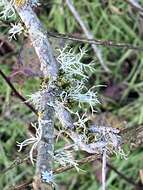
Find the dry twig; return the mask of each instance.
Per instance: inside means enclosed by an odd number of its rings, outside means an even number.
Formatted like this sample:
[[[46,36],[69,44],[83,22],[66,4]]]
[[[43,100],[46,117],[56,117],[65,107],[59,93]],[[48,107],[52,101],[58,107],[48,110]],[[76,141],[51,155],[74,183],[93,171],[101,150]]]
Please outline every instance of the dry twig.
[[[64,34],[52,32],[47,32],[48,36],[55,37],[53,38],[58,38],[62,39],[61,38],[66,40],[79,42],[81,43],[85,43],[94,44],[100,46],[110,47],[119,48],[123,48],[135,50],[139,51],[143,51],[143,47],[136,46],[130,45],[132,44],[117,42],[109,40],[91,39],[84,38],[80,37],[77,37],[73,35]]]

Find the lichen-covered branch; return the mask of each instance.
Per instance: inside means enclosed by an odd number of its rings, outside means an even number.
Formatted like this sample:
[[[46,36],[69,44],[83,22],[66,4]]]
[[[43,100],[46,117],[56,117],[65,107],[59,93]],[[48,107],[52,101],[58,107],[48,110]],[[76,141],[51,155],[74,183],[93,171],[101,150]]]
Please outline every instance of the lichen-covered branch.
[[[143,126],[142,125],[135,127],[135,126],[131,128],[127,128],[120,131],[120,135],[122,139],[122,144],[124,144],[128,145],[130,150],[132,151],[137,148],[141,146],[143,143]],[[72,126],[73,129],[75,127],[73,122],[72,120],[71,113],[63,107],[62,106],[63,105],[58,105],[62,107],[59,108],[61,109],[57,109],[57,116],[61,122],[62,119],[62,123],[63,127],[69,130],[70,136],[71,139],[75,139],[75,138],[79,139],[79,136],[77,134],[70,130],[69,126]],[[86,145],[81,142],[80,141],[79,145],[81,149],[81,150],[89,152],[88,149],[89,145]],[[67,119],[68,117],[68,121]]]
[[[130,128],[128,128],[121,130],[120,134],[121,134],[123,140],[123,144],[128,144],[130,146],[130,150],[132,151],[137,148],[141,146],[143,143],[143,126],[141,125],[137,126],[134,126]],[[56,104],[56,112],[57,116],[60,120],[64,128],[73,128],[75,127],[72,120],[70,113],[66,110],[62,104]],[[20,97],[18,92],[11,82],[9,81],[7,76],[0,70],[0,74],[3,73],[1,76],[2,76],[5,81],[9,86],[11,89],[22,102],[27,100],[22,97],[22,95],[20,95]],[[25,102],[26,103],[25,105],[32,111],[37,114],[37,112],[29,103]]]
[[[36,173],[35,180],[33,184],[34,189],[36,190],[41,189],[41,190],[52,189],[52,179],[53,181],[52,172],[52,166],[53,154],[54,146],[53,148],[54,128],[54,109],[46,103],[52,101],[53,101],[55,96],[54,92],[56,87],[54,85],[55,80],[56,82],[58,72],[57,63],[54,57],[51,46],[48,40],[46,32],[38,18],[34,12],[31,7],[31,5],[29,2],[22,5],[20,6],[16,4],[15,5],[16,10],[26,27],[32,44],[39,58],[41,65],[41,69],[43,73],[45,78],[49,80],[49,84],[48,86],[44,86],[44,94],[40,94],[44,107],[39,107],[38,111],[39,113],[40,127],[39,125],[40,132],[38,146],[38,151],[36,169]],[[37,99],[35,103],[39,104],[38,99]],[[49,179],[45,178],[45,175],[49,177]],[[37,144],[33,145],[37,147]]]
[[[16,7],[16,9],[19,15],[26,27],[28,31],[29,36],[32,44],[40,60],[41,64],[41,70],[42,70],[45,77],[51,77],[49,78],[56,81],[58,69],[57,68],[57,64],[53,55],[53,54],[50,43],[49,43],[46,32],[42,25],[40,21],[31,7],[28,3],[24,5],[19,7]]]
[[[80,52],[76,54],[73,49],[66,46],[65,48],[59,50],[60,54],[55,60],[52,49],[47,37],[47,33],[32,8],[32,1],[10,1],[14,3],[15,7],[20,17],[24,24],[30,39],[33,46],[39,58],[41,65],[41,70],[44,76],[44,80],[39,91],[31,95],[29,100],[33,103],[38,114],[38,122],[34,126],[36,133],[34,137],[34,135],[30,138],[18,144],[21,150],[23,146],[32,144],[30,152],[30,158],[33,164],[33,150],[37,148],[38,151],[37,156],[36,173],[33,184],[34,190],[39,190],[53,189],[54,182],[52,162],[54,161],[63,166],[69,165],[69,167],[73,166],[78,170],[77,163],[70,153],[62,148],[54,152],[54,119],[55,113],[63,127],[63,131],[67,133],[72,140],[72,148],[75,150],[81,150],[91,154],[103,155],[103,189],[105,189],[105,180],[106,158],[114,153],[118,154],[126,159],[126,155],[121,146],[124,142],[125,133],[110,126],[102,125],[96,125],[93,121],[91,126],[89,121],[88,112],[89,108],[92,112],[92,116],[94,113],[96,104],[100,103],[95,90],[95,86],[88,88],[86,84],[89,78],[87,74],[95,71],[92,63],[85,64],[81,61],[86,52],[85,48],[79,48]],[[69,7],[89,39],[94,38],[88,30],[70,0],[66,0]],[[13,25],[13,26],[9,33],[13,38],[17,34],[21,34],[22,30],[26,31],[20,23],[19,25]],[[109,70],[102,61],[102,57],[94,43],[92,46],[97,55],[97,56],[105,70]],[[138,134],[139,144],[142,142],[142,134]],[[130,138],[130,143],[134,142],[136,145],[136,139]],[[72,102],[76,106],[72,106]],[[78,105],[81,110],[79,112]],[[73,120],[71,116],[75,116]],[[18,3],[22,2],[22,4]]]

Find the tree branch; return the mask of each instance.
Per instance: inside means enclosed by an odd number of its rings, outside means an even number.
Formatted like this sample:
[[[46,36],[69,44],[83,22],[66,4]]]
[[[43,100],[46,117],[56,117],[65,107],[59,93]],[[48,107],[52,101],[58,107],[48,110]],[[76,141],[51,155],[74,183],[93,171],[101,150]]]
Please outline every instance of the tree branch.
[[[143,142],[143,126],[141,125],[139,126],[133,126],[135,127],[125,129],[121,131],[121,135],[123,140],[123,144],[128,144],[130,146],[130,150],[136,149],[137,148],[141,146]],[[57,111],[57,115],[61,122],[63,122],[62,124],[63,126],[71,129],[74,128],[74,127],[70,113],[66,110],[65,109],[62,105],[58,104],[56,108],[57,108],[56,113]],[[15,93],[16,97],[20,99],[31,111],[37,115],[37,111],[27,102],[25,98],[21,95],[10,81],[6,75],[5,75],[1,69],[0,70],[0,74],[9,86],[14,93]]]
[[[132,44],[117,42],[109,40],[91,39],[84,38],[80,37],[77,37],[73,35],[64,34],[52,32],[47,32],[48,36],[55,37],[53,38],[58,38],[62,39],[60,38],[67,40],[74,41],[82,43],[86,43],[93,44],[101,46],[104,46],[118,48],[123,48],[135,50],[139,51],[143,51],[143,47],[136,46],[130,45]]]
[[[114,171],[114,172],[128,183],[136,187],[137,189],[138,190],[142,190],[143,189],[143,185],[139,183],[135,183],[133,179],[131,178],[126,177],[124,174],[119,171],[112,165],[108,163],[107,164],[108,168],[109,168]]]
[[[127,177],[116,169],[114,166],[108,163],[107,162],[107,166],[123,179],[128,183],[134,186],[139,190],[141,190],[143,188],[142,184],[138,183],[135,183],[133,180],[133,179]],[[85,164],[90,163],[97,160],[97,161],[101,162],[101,156],[96,154],[95,155],[91,155],[77,161],[77,162],[80,166]],[[67,171],[74,168],[74,166],[70,166],[69,165],[65,166],[59,167],[55,169],[54,170],[53,172],[56,174],[59,174]],[[14,188],[10,190],[18,190],[22,188],[24,188],[30,185],[31,185],[32,180],[31,182],[31,180],[27,182],[17,186]]]
[[[6,82],[17,97],[28,107],[31,111],[37,115],[37,111],[35,110],[33,106],[32,106],[27,102],[26,98],[23,97],[16,89],[9,79],[1,69],[0,70],[0,74]]]
[[[9,189],[12,190],[26,190],[28,186],[29,188],[30,184],[32,186],[31,180],[30,180],[26,182],[11,188]]]
[[[138,126],[135,126],[131,128],[124,129],[120,131],[120,135],[122,138],[122,143],[124,144],[128,144],[128,145],[131,151],[132,150],[141,146],[143,142],[143,126],[142,125]],[[66,109],[64,107],[62,104],[55,105],[57,109],[55,110],[58,118],[61,122],[64,128],[66,128],[69,132],[71,140],[77,138],[78,140],[78,135],[76,134],[72,131],[70,130],[74,128],[74,126],[70,112]],[[82,143],[80,143],[78,144],[81,149],[81,150],[86,151],[90,153],[88,150],[89,146]]]
[[[34,189],[36,190],[41,189],[41,190],[52,189],[52,185],[51,181],[49,181],[47,186],[47,183],[43,183],[44,181],[42,177],[42,174],[46,172],[50,173],[52,171],[53,149],[53,140],[54,136],[53,132],[54,126],[54,111],[53,107],[48,105],[47,102],[54,102],[55,98],[55,92],[57,89],[54,82],[57,80],[58,71],[57,64],[52,51],[51,46],[48,40],[47,35],[44,29],[36,15],[33,11],[29,4],[25,4],[24,6],[18,7],[16,6],[17,11],[27,28],[31,41],[40,60],[41,64],[41,69],[43,72],[45,78],[49,78],[49,85],[46,89],[44,89],[46,93],[46,96],[42,97],[44,98],[45,105],[44,109],[40,110],[39,110],[42,114],[40,120],[41,120],[42,132],[40,142],[38,145],[38,152],[36,169],[36,173],[35,180],[33,184]],[[62,117],[62,124],[67,127],[68,130],[71,135],[72,139],[75,134],[71,131],[71,126],[75,127],[74,126],[69,112],[62,107],[58,107],[61,109],[55,111],[57,111],[58,118]],[[83,150],[88,150],[88,145],[83,144],[79,144],[82,151]],[[135,139],[130,139],[130,143],[132,143],[132,140],[135,142]],[[142,140],[142,134],[141,136],[141,142]],[[67,123],[67,119],[68,117],[68,121]]]
[[[137,0],[125,0],[126,2],[132,6],[135,10],[139,11],[139,12],[143,17],[143,7],[141,6]]]
[[[42,113],[40,117],[40,122],[41,126],[39,126],[41,131],[41,138],[39,143],[38,144],[38,151],[36,169],[36,174],[35,179],[33,183],[33,186],[34,190],[42,189],[41,190],[53,189],[52,181],[50,180],[49,182],[45,181],[45,180],[42,175],[46,173],[51,174],[52,170],[53,153],[54,147],[53,148],[54,128],[54,109],[46,103],[54,100],[55,96],[54,92],[56,88],[54,84],[57,78],[58,73],[58,69],[56,60],[55,60],[51,46],[48,40],[46,32],[42,25],[40,21],[32,9],[30,3],[28,2],[23,5],[19,6],[15,4],[15,7],[19,15],[26,27],[28,31],[30,39],[37,55],[39,58],[41,65],[41,69],[44,75],[44,77],[49,79],[49,84],[44,91],[45,92],[43,96],[42,95],[42,99],[45,103],[45,104],[44,108],[39,108],[38,112]]]

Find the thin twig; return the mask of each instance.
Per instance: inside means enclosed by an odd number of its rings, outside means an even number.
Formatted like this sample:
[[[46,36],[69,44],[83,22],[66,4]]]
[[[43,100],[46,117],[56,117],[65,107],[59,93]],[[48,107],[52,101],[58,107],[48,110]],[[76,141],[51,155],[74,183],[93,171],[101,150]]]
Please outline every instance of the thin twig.
[[[140,14],[143,15],[143,8],[139,3],[137,0],[125,0],[126,2],[132,6],[135,10],[139,11]]]
[[[0,174],[4,174],[8,172],[10,170],[20,165],[29,160],[29,157],[26,157],[22,159],[19,157],[17,157],[12,163],[11,165],[2,171],[1,172]]]
[[[139,190],[140,190],[143,188],[143,184],[142,186],[140,183],[135,183],[133,180],[133,179],[127,177],[116,169],[114,166],[108,163],[106,163],[107,166],[116,173],[123,179],[128,183],[136,187],[138,187]],[[92,155],[84,158],[76,162],[80,165],[80,166],[86,164],[86,163],[90,163],[96,160],[100,161],[101,163],[101,156],[96,154],[94,155]],[[62,173],[74,168],[74,166],[67,166],[63,167],[60,167],[54,170],[54,173],[57,174]]]
[[[95,154],[90,156],[89,156],[77,161],[77,164],[81,165],[80,166],[84,164],[92,162],[99,159],[100,157],[101,159],[101,156],[97,154]],[[68,166],[63,166],[56,169],[54,171],[55,174],[63,173],[64,172],[74,168],[74,166],[72,165],[66,165]]]
[[[33,181],[30,180],[26,182],[14,187],[10,188],[10,190],[26,190],[27,188],[28,187],[33,184],[31,182]]]
[[[112,165],[108,163],[107,164],[108,168],[110,168],[112,170],[123,179],[130,184],[138,188],[138,190],[142,190],[143,189],[143,185],[139,183],[135,183],[133,179],[125,176],[124,174],[119,171]]]
[[[102,159],[102,190],[105,190],[106,188],[106,159],[107,155],[106,152],[106,148],[103,152]]]
[[[143,51],[143,47],[138,46],[134,46],[134,45],[128,43],[118,42],[111,40],[104,40],[98,39],[92,38],[94,39],[89,39],[82,37],[78,37],[74,35],[69,34],[65,34],[54,32],[50,32],[48,31],[47,33],[48,37],[51,37],[59,39],[64,39],[69,41],[73,41],[77,42],[82,43],[94,44],[98,46],[103,46],[108,47],[121,48],[130,49],[138,51]],[[7,21],[3,20],[5,21],[0,21],[4,23]],[[7,25],[9,25],[8,23]]]
[[[82,29],[88,39],[92,39],[94,38],[92,33],[91,32],[85,24],[81,18],[78,12],[74,6],[72,0],[66,0],[66,3],[72,13],[76,20],[78,22]],[[96,55],[101,65],[105,71],[109,73],[110,71],[109,69],[105,64],[102,57],[101,51],[102,50],[98,48],[95,44],[91,44],[92,47],[94,52]]]
[[[127,177],[116,169],[114,166],[108,163],[107,162],[107,166],[116,173],[128,183],[133,185],[134,186],[138,188],[138,190],[141,190],[143,187],[141,184],[137,183],[134,182],[133,179]],[[96,154],[97,155],[91,155],[86,157],[82,159],[77,161],[77,162],[80,166],[85,164],[90,163],[96,160],[99,160],[97,161],[101,162],[101,156]],[[74,168],[74,166],[69,166],[70,165],[63,167],[64,166],[54,169],[54,174],[59,174],[67,171]],[[23,188],[28,186],[31,185],[32,181],[29,181],[25,183],[18,186],[17,186],[13,189],[11,190],[19,190],[21,186],[22,188],[23,186]]]
[[[143,47],[136,46],[130,45],[132,44],[117,42],[109,40],[91,39],[84,38],[80,37],[77,37],[73,35],[64,34],[52,32],[47,32],[48,36],[55,37],[53,38],[58,38],[73,41],[84,43],[95,44],[100,46],[104,46],[118,48],[123,48],[135,50],[139,51],[143,51]]]
[[[0,74],[6,82],[17,97],[28,107],[31,111],[37,115],[37,111],[35,110],[33,106],[32,106],[27,102],[26,98],[25,98],[19,93],[11,82],[10,80],[0,68]]]
[[[100,158],[100,156],[98,155],[93,155],[86,157],[76,162],[80,165],[81,165],[95,161],[95,160]],[[54,171],[53,170],[54,174],[59,174],[74,168],[75,167],[70,165],[64,167],[60,167],[56,169]],[[28,182],[17,186],[10,190],[19,190],[21,186],[23,188],[28,186],[32,184],[32,181],[28,181]]]
[[[130,49],[138,51],[143,51],[143,47],[138,46],[134,46],[134,45],[128,43],[118,42],[111,40],[104,40],[98,39],[92,38],[94,39],[89,39],[82,37],[78,37],[74,35],[69,34],[65,34],[54,32],[50,32],[48,31],[47,33],[48,37],[51,37],[59,39],[63,39],[71,41],[80,42],[78,43],[83,43],[94,44],[98,46],[103,46],[108,47],[121,48]],[[1,21],[0,22],[4,23],[9,26],[5,20]]]

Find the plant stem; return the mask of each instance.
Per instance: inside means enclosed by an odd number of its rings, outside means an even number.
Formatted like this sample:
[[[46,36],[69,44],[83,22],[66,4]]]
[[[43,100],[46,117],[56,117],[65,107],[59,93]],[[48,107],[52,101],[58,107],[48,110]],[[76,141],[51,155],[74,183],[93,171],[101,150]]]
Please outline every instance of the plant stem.
[[[107,157],[106,152],[106,148],[103,152],[102,159],[102,190],[105,190],[106,188],[106,155]]]

